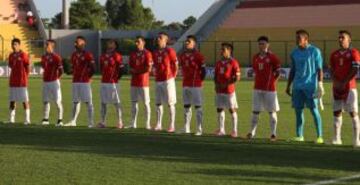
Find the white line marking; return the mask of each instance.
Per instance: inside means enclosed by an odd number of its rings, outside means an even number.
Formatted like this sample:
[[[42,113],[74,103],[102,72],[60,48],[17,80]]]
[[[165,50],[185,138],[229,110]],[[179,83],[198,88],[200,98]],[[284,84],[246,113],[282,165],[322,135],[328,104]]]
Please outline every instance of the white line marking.
[[[337,178],[339,179],[328,180],[316,182],[315,183],[305,184],[306,185],[323,185],[334,184],[342,182],[356,179],[360,179],[360,174],[356,174],[358,175],[355,175],[347,177]]]

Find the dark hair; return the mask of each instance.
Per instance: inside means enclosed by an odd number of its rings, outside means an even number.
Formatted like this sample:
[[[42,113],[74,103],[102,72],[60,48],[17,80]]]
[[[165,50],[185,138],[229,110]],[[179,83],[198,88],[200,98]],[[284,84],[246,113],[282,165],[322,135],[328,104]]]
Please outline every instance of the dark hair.
[[[13,38],[11,42],[12,46],[14,43],[18,43],[20,46],[21,42],[20,39],[16,38]]]
[[[308,38],[309,38],[310,35],[309,34],[306,30],[302,29],[296,31],[296,35],[304,36]]]
[[[339,34],[345,34],[349,36],[351,39],[351,33],[349,31],[345,30],[341,30],[340,29]]]
[[[228,49],[229,49],[231,50],[231,54],[233,52],[233,48],[234,48],[232,44],[230,43],[225,42],[221,44],[222,47]]]
[[[86,38],[82,36],[77,36],[76,39],[78,39],[82,40],[86,42]]]
[[[145,42],[145,38],[143,36],[139,35],[140,36],[136,36],[137,41],[139,39]]]
[[[107,42],[111,42],[115,43],[115,46],[117,50],[119,46],[119,45],[117,41],[118,40],[113,39],[109,39],[108,41],[107,39]]]
[[[161,31],[163,32],[159,32],[158,35],[164,35],[168,37],[170,36],[165,32]]]
[[[268,43],[269,42],[269,38],[266,36],[260,36],[257,41],[260,42],[260,41],[264,41]]]
[[[55,45],[56,45],[56,41],[52,39],[49,39],[45,42],[52,43]]]
[[[193,40],[196,44],[197,40],[197,39],[195,35],[188,35],[187,38],[189,40]]]

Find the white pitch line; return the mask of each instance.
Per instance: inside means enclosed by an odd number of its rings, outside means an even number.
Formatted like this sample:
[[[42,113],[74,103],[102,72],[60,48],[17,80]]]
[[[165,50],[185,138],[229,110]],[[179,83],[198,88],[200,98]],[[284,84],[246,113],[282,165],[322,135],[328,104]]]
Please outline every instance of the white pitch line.
[[[339,183],[345,181],[353,180],[356,179],[360,179],[360,174],[356,174],[358,175],[355,175],[347,177],[337,178],[339,179],[328,180],[316,182],[315,183],[305,184],[306,185],[323,185],[334,184]]]

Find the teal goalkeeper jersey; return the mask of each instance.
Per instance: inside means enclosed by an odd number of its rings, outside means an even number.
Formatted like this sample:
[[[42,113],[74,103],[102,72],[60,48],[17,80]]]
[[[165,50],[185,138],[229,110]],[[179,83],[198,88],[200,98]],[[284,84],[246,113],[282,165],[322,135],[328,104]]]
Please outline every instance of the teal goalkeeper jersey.
[[[291,58],[292,62],[291,67],[293,71],[294,69],[295,75],[293,83],[293,89],[296,90],[304,90],[312,92],[315,92],[317,88],[318,81],[318,77],[317,73],[319,69],[322,69],[323,65],[323,60],[321,52],[318,48],[310,44],[304,49],[301,49],[298,47],[293,50],[291,54]]]

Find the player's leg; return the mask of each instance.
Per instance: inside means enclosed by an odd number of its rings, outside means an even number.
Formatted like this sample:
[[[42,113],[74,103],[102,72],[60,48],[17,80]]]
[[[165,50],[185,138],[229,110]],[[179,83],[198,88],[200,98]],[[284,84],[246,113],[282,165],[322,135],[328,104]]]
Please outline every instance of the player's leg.
[[[164,100],[165,93],[164,90],[164,85],[165,84],[157,82],[159,83],[156,83],[156,99],[155,97],[156,105],[156,111],[157,119],[156,126],[154,128],[155,131],[160,131],[162,130],[162,126],[163,110],[164,112],[162,103]]]
[[[94,109],[92,99],[92,92],[91,87],[89,83],[85,83],[87,84],[82,84],[82,88],[83,94],[82,92],[83,97],[82,98],[84,102],[85,102],[87,106],[88,118],[88,127],[91,128],[94,126]]]
[[[145,107],[145,116],[146,120],[145,123],[145,128],[148,130],[152,129],[151,128],[150,122],[151,120],[151,115],[150,98],[149,87],[144,87],[143,90],[144,94],[143,95],[143,99]]]
[[[129,128],[136,128],[137,126],[137,119],[139,110],[138,99],[139,101],[140,92],[140,88],[136,87],[131,87],[131,121],[130,126],[126,127]]]
[[[342,111],[341,109],[339,110],[334,110],[333,114],[334,118],[333,116],[334,133],[334,136],[332,142],[332,144],[336,145],[340,145],[342,144],[341,133],[342,124],[343,120],[342,115]],[[338,101],[338,103],[341,103],[341,101]]]
[[[55,96],[54,98],[56,105],[58,113],[58,120],[56,125],[54,126],[63,126],[63,115],[64,111],[62,101],[62,97],[60,81],[58,79],[55,84],[55,87],[54,92]]]
[[[182,130],[183,133],[190,133],[190,127],[192,114],[191,105],[191,100],[192,96],[190,88],[183,87],[183,94],[184,112],[184,128]]]
[[[304,116],[304,106],[306,99],[306,97],[304,93],[300,90],[293,90],[292,95],[292,105],[295,110],[296,118],[296,137],[291,140],[296,141],[300,141],[300,142],[304,141],[304,136],[303,132],[305,119]]]
[[[307,100],[307,107],[309,107],[311,114],[312,114],[316,129],[317,137],[317,141],[316,139],[315,143],[320,144],[324,143],[323,138],[322,125],[322,121],[320,113],[317,104],[318,106],[318,99],[317,99],[312,98]]]
[[[50,108],[49,95],[50,97],[49,92],[50,94],[49,90],[50,86],[49,88],[49,83],[44,82],[43,85],[43,89],[42,93],[43,97],[43,116],[42,125],[49,125],[49,120]]]
[[[15,124],[16,107],[16,102],[14,101],[10,101],[9,106],[9,123],[13,124],[14,122]]]
[[[281,109],[280,108],[278,101],[277,94],[276,92],[265,92],[265,108],[269,113],[269,119],[271,132],[270,141],[276,141],[276,140],[277,132],[276,134],[278,120],[277,116],[277,112]]]
[[[202,106],[195,106],[196,113],[196,117],[197,129],[195,135],[197,136],[201,136],[203,132],[203,111]]]
[[[222,136],[226,134],[225,129],[225,113],[224,109],[226,106],[225,104],[226,98],[224,94],[221,94],[217,93],[215,97],[215,102],[217,109],[217,118],[218,128],[215,132],[215,135],[220,136]]]
[[[81,93],[80,88],[80,84],[74,83],[72,85],[72,102],[73,100],[72,109],[72,116],[70,121],[63,126],[68,126],[73,127],[71,126],[76,126],[76,122],[78,118],[81,108],[80,100],[81,102],[80,95]]]
[[[238,137],[238,116],[237,112],[238,106],[237,101],[236,94],[235,92],[232,94],[226,96],[229,98],[227,98],[229,111],[231,115],[232,121],[233,129],[231,133],[231,137],[235,138]]]
[[[123,122],[122,119],[122,107],[120,102],[114,104],[116,110],[118,122],[117,124],[117,128],[120,129],[124,128]]]
[[[169,108],[170,112],[170,124],[168,130],[169,133],[171,133],[175,132],[175,126],[176,110],[176,106],[175,108],[176,102],[176,87],[175,80],[173,79],[171,79],[167,81],[166,89],[167,101]]]
[[[252,104],[253,110],[251,118],[251,127],[249,133],[247,134],[247,138],[250,139],[254,138],[256,134],[256,131],[259,119],[260,112],[263,110],[263,97],[260,91],[255,90],[253,91],[253,95]]]
[[[352,118],[353,132],[353,146],[356,147],[360,147],[360,139],[359,141],[360,133],[360,123],[358,113],[358,100],[357,91],[358,90],[354,89],[350,91],[347,103],[347,111],[350,112],[351,120]]]
[[[23,105],[25,112],[25,120],[24,124],[27,125],[29,125],[31,123],[30,118],[30,108],[29,97],[27,88],[22,88],[21,91],[23,99]]]
[[[269,112],[270,122],[271,135],[270,138],[271,141],[276,141],[277,137],[276,138],[277,134],[276,132],[277,128],[277,124],[278,120],[277,116],[277,112]]]

